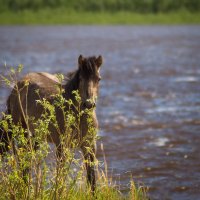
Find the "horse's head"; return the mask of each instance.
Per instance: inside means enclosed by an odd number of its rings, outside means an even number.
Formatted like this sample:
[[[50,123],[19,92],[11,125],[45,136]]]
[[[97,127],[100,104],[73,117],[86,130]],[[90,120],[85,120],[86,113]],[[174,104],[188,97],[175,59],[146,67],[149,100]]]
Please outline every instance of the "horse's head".
[[[102,63],[102,56],[100,56],[96,58],[94,55],[94,57],[84,58],[81,54],[78,59],[79,69],[79,91],[82,101],[84,109],[85,108],[89,108],[95,107],[99,88],[99,81],[101,80],[100,71],[100,67]]]

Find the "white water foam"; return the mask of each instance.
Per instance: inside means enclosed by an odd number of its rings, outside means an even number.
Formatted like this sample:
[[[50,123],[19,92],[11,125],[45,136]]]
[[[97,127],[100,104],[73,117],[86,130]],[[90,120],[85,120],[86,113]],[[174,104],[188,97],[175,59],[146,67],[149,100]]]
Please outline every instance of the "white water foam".
[[[200,110],[200,106],[186,106],[188,107],[184,106],[161,106],[157,107],[150,109],[147,110],[146,113],[151,114],[156,112],[157,113],[169,113],[184,112],[199,112]]]
[[[188,76],[184,77],[178,77],[173,80],[176,82],[198,82],[199,81],[197,77],[191,76]]]
[[[169,143],[169,139],[165,137],[161,137],[163,138],[159,138],[149,144],[159,147],[164,147],[165,146],[168,141]]]

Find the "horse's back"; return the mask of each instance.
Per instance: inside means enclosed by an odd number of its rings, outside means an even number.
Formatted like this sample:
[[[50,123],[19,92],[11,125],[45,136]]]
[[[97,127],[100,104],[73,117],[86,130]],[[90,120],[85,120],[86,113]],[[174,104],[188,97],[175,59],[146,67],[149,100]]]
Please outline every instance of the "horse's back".
[[[53,97],[53,95],[57,94],[59,91],[59,82],[56,76],[44,72],[38,73],[33,72],[26,75],[19,81],[12,91],[9,97],[7,102],[7,106],[9,109],[13,118],[14,122],[17,123],[24,119],[24,114],[29,117],[35,116],[33,117],[38,118],[42,115],[43,110],[42,106],[37,103],[37,100],[43,99],[44,98],[48,100],[48,101],[52,101]]]
[[[46,95],[51,94],[57,93],[58,85],[60,84],[58,79],[55,75],[43,72],[32,72],[34,73],[30,73],[23,77],[22,82],[26,83],[27,81],[29,85],[29,87],[33,87],[33,86],[38,89],[42,92],[46,93]],[[30,88],[30,90],[34,89],[35,88]]]

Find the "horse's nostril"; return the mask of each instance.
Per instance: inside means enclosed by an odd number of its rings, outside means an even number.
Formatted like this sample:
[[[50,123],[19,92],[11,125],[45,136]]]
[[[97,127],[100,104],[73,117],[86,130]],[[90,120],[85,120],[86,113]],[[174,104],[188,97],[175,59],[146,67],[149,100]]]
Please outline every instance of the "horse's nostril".
[[[86,106],[86,103],[84,103],[86,102],[82,103],[83,108],[87,107]]]
[[[83,107],[86,108],[90,109],[96,106],[96,103],[94,102],[87,101],[83,103]]]

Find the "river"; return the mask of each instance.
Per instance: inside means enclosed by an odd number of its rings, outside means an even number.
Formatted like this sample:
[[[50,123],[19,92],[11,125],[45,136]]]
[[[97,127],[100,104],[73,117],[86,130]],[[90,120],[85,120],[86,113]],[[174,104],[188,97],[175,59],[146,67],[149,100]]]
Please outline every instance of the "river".
[[[86,56],[102,54],[104,61],[101,71],[102,78],[97,108],[97,113],[100,126],[99,134],[101,138],[99,142],[103,142],[107,162],[113,177],[120,185],[122,192],[127,193],[131,176],[136,183],[140,182],[149,187],[149,194],[151,199],[166,200],[200,200],[200,26],[0,26],[0,73],[5,73],[4,65],[11,66],[24,65],[23,74],[32,71],[44,71],[52,73],[62,72],[66,73],[77,67],[77,59],[80,54]],[[4,110],[8,91],[5,87],[0,86],[0,111]],[[101,160],[103,154],[99,151],[96,156]]]

